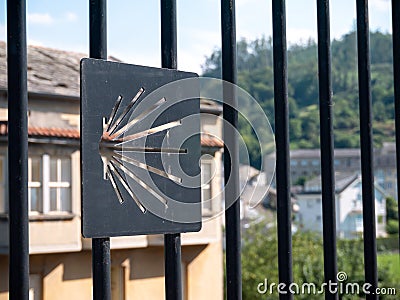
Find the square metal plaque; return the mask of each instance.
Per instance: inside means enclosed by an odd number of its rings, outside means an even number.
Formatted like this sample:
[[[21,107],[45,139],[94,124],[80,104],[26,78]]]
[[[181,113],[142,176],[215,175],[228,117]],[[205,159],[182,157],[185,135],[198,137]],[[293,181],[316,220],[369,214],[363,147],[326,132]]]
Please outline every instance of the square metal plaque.
[[[201,152],[200,137],[200,106],[197,74],[167,69],[152,68],[94,59],[81,59],[81,146],[82,208],[82,236],[89,238],[151,234],[179,233],[184,232],[197,231],[201,230],[201,197],[200,168],[199,164]]]

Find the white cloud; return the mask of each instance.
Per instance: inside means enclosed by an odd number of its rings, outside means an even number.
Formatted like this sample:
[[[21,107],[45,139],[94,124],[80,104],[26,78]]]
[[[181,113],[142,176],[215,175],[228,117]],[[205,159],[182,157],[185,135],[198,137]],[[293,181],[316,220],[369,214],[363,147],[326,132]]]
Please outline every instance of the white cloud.
[[[371,0],[370,3],[370,5],[371,9],[375,9],[382,12],[389,11],[391,7],[390,1],[388,0]]]
[[[203,64],[205,60],[205,56],[209,56],[212,52],[215,47],[220,47],[221,43],[221,34],[219,30],[210,30],[198,28],[189,27],[185,28],[182,28],[182,34],[181,39],[178,40],[178,66],[180,70],[190,71],[201,72],[201,64]]]
[[[318,39],[317,38],[317,32],[312,30],[300,28],[288,28],[287,31],[287,38],[289,45],[291,44],[302,43],[306,43],[310,38],[314,40]]]
[[[73,22],[77,21],[78,17],[77,14],[76,14],[72,12],[67,12],[65,15],[66,20],[69,22]]]
[[[50,14],[46,13],[30,13],[32,14],[28,14],[28,22],[32,23],[30,24],[35,24],[48,25],[52,24],[54,21],[53,17]]]

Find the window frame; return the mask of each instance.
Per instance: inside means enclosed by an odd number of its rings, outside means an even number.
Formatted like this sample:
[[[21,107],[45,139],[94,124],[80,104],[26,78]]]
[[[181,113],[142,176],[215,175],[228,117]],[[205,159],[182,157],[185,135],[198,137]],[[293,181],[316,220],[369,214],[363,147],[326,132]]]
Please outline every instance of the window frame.
[[[29,214],[39,214],[43,213],[43,184],[42,182],[43,178],[43,174],[42,157],[38,155],[33,155],[28,157],[28,204]],[[39,165],[40,167],[39,176],[41,180],[42,181],[32,181],[32,159],[34,158],[38,158],[40,163]],[[31,189],[34,189],[32,188],[39,189],[40,189],[38,202],[39,204],[39,210],[32,210],[31,203],[31,196],[32,194]]]
[[[71,158],[66,156],[50,156],[49,163],[49,174],[50,174],[48,183],[49,199],[49,213],[57,213],[72,212],[72,190],[71,192],[72,173]],[[62,210],[61,189],[68,188],[69,190],[69,210]],[[62,181],[62,159],[67,159],[69,163],[69,181]],[[56,173],[57,181],[51,181],[51,159],[56,159]],[[56,189],[56,205],[57,209],[52,211],[51,206],[51,189]]]
[[[41,155],[29,155],[28,160],[28,192],[29,214],[32,215],[57,215],[72,214],[72,182],[73,178],[72,169],[72,160],[71,155],[50,155],[45,153]],[[32,210],[31,205],[31,188],[40,188],[41,191],[39,199],[39,210]],[[33,169],[32,162],[33,157],[39,157],[40,165],[40,181],[31,181]],[[69,189],[68,210],[62,210],[61,191],[64,187]],[[67,158],[69,169],[69,181],[62,181],[62,160]],[[51,181],[51,162],[52,158],[56,160],[56,181]],[[56,209],[52,209],[51,189],[56,189]]]
[[[208,215],[212,213],[213,211],[213,203],[212,198],[213,200],[213,193],[212,195],[213,190],[212,186],[213,172],[214,168],[215,168],[213,160],[208,158],[206,159],[201,159],[201,190],[202,210],[202,215]],[[207,182],[208,183],[203,183],[203,165],[209,165],[210,167],[210,177]],[[205,185],[209,191],[210,196],[211,197],[205,201],[207,202],[204,202],[203,195],[203,190],[205,189]]]

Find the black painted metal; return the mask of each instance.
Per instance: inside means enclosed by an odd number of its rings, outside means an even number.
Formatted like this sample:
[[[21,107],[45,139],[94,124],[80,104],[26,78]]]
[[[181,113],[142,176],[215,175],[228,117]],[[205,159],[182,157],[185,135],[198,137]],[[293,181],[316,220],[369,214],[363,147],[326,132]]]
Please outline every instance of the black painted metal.
[[[197,74],[169,69],[155,68],[89,58],[81,59],[81,167],[82,187],[81,192],[82,234],[88,238],[97,238],[146,234],[168,234],[193,231],[199,231],[201,227],[201,195],[200,182],[196,183],[196,188],[188,187],[186,178],[181,178],[181,184],[170,178],[177,174],[178,167],[185,174],[197,175],[201,169],[192,161],[198,161],[201,155],[200,136],[200,106],[198,98],[198,90],[194,84],[189,93],[170,88],[158,89],[176,80],[192,78],[196,81]],[[116,140],[112,140],[103,125],[103,118],[108,118],[115,107],[117,99],[121,99],[110,122],[110,132],[123,135]],[[177,149],[185,150],[185,154],[179,155],[179,166],[162,153]],[[145,135],[148,129],[167,125],[179,121],[180,125],[149,135]],[[124,138],[134,133],[144,134],[145,138],[134,139],[118,146]],[[138,119],[143,112],[147,114],[140,122],[136,122],[124,133],[116,133]],[[147,169],[148,167],[164,173],[167,169],[170,176],[162,176]],[[131,164],[132,160],[147,165],[143,169]],[[105,166],[110,171],[105,180],[104,173]],[[189,94],[197,97],[182,101]],[[168,148],[164,143],[168,131]],[[128,148],[135,148],[135,152],[128,152]],[[166,101],[160,103],[162,96]],[[174,199],[166,204],[167,199]]]
[[[165,290],[166,300],[181,300],[183,296],[182,287],[181,257],[181,234],[165,234],[164,237],[164,244],[165,266]]]
[[[288,131],[289,125],[287,90],[287,54],[286,31],[286,9],[285,0],[272,0],[273,27],[273,47],[274,69],[274,94],[275,116],[275,132],[276,154],[276,175],[277,197],[277,214],[278,236],[278,253],[279,275],[279,282],[286,284],[286,288],[293,281],[292,266],[291,215],[290,179],[289,150],[289,135]],[[293,295],[289,294],[280,294],[280,299],[292,299]]]
[[[26,4],[26,0],[7,1],[7,45],[8,67],[9,173],[10,261],[9,276],[10,299],[29,299],[28,175],[27,162],[28,156],[27,97]],[[285,0],[272,0],[273,22],[274,85],[276,157],[277,206],[278,212],[279,282],[288,285],[293,281],[292,268],[291,212],[289,152],[287,80],[286,9]],[[321,166],[323,203],[324,267],[325,281],[335,282],[337,273],[335,207],[333,147],[332,102],[329,0],[317,0],[318,34],[318,54],[321,134]],[[372,284],[371,291],[378,285],[377,266],[372,127],[368,9],[368,0],[357,0],[357,26],[360,123],[364,242],[365,282]],[[225,190],[226,203],[235,203],[226,210],[226,254],[227,300],[242,299],[241,273],[240,202],[235,201],[239,194],[238,147],[236,136],[229,126],[224,126],[225,155],[224,160],[225,183],[232,181],[236,183]],[[237,82],[236,50],[235,0],[221,0],[222,58],[222,79],[233,83]],[[92,240],[93,286],[94,299],[111,299],[110,252],[110,238],[96,238]],[[164,238],[165,244],[165,280],[167,300],[182,300],[181,247],[181,234],[166,234]],[[161,0],[161,31],[162,67],[177,69],[176,0]],[[90,0],[90,58],[107,59],[106,0]],[[400,1],[392,0],[393,40],[397,170],[400,170],[400,54]],[[223,114],[224,120],[236,128],[238,124],[238,115],[235,109],[237,99],[230,96],[224,104]],[[293,299],[292,294],[280,294],[280,299]],[[338,295],[326,293],[326,299],[338,299]],[[377,295],[369,294],[366,299],[377,299]],[[400,190],[400,171],[397,180]]]
[[[181,237],[179,233],[175,234],[168,234],[164,235],[165,284],[165,294],[167,300],[182,300],[182,284],[181,261]],[[166,68],[177,69],[177,35],[176,12],[176,0],[161,0],[161,43],[162,67]]]
[[[90,24],[89,32],[90,58],[107,59],[107,0],[90,0],[90,4],[89,11],[90,16],[89,20]]]
[[[393,41],[393,63],[394,77],[395,111],[395,116],[396,138],[396,150],[397,172],[397,193],[399,198],[400,192],[400,1],[396,0],[392,0],[392,17],[393,35],[392,33]],[[398,201],[398,205],[399,221],[400,219],[400,201]],[[400,234],[399,236],[399,253],[400,251]],[[400,231],[400,221],[399,223],[399,233]]]
[[[337,277],[336,230],[335,188],[334,165],[334,150],[332,100],[331,65],[330,28],[329,5],[329,0],[317,0],[318,39],[318,58],[319,80],[320,129],[321,168],[322,193],[323,231],[324,253],[324,275],[326,283],[332,282],[337,283]],[[325,299],[338,299],[338,293],[332,294],[328,289],[325,294]]]
[[[377,287],[378,282],[377,269],[376,234],[375,207],[373,161],[372,119],[370,64],[369,32],[368,11],[368,0],[357,0],[357,26],[358,58],[359,96],[360,122],[361,161],[362,181],[363,217],[364,247],[365,275],[365,282],[372,285],[371,290]],[[369,299],[379,299],[376,295],[371,294],[366,296]]]
[[[94,238],[92,241],[92,261],[93,283],[93,298],[96,300],[111,300],[111,266],[110,243],[110,238]],[[106,14],[107,8],[107,0],[90,0],[89,11],[90,19],[89,17],[90,27],[89,33],[90,35],[90,57],[102,59],[107,59],[107,18]]]
[[[173,69],[177,69],[177,39],[176,0],[161,0],[161,35],[162,67],[167,68]]]
[[[227,209],[225,213],[226,233],[226,294],[228,300],[242,299],[241,264],[241,246],[240,217],[239,182],[239,170],[238,141],[234,129],[238,127],[238,113],[236,109],[237,105],[237,99],[229,87],[225,87],[223,92],[224,94],[223,115],[224,123],[223,127],[224,145],[224,155],[225,201]],[[236,53],[236,34],[235,11],[235,0],[221,0],[221,20],[222,42],[222,79],[229,82],[236,84],[237,80]]]
[[[92,241],[92,261],[93,283],[93,300],[111,300],[111,265],[110,242],[110,238],[93,238]]]
[[[27,85],[27,54],[26,31],[26,0],[15,0],[7,2],[7,46],[8,68],[8,113],[9,129],[8,148],[9,200],[9,243],[10,248],[9,261],[9,297],[13,300],[27,300],[29,297],[29,238],[28,199],[28,134],[27,111],[28,102]]]

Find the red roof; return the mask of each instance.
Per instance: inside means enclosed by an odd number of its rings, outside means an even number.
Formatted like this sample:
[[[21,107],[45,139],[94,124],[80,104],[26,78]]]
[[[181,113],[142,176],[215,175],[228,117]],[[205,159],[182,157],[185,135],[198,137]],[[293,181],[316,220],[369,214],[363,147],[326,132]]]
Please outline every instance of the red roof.
[[[219,138],[213,135],[206,133],[202,133],[201,138],[201,145],[205,147],[214,147],[221,148],[224,146],[223,141]]]
[[[79,130],[75,129],[59,128],[55,128],[35,127],[29,127],[28,130],[28,135],[31,137],[53,137],[60,138],[79,139],[80,135]],[[0,126],[0,136],[6,136],[8,133],[8,127],[6,123],[1,123]]]
[[[28,133],[29,137],[48,137],[59,138],[76,139],[80,139],[80,134],[79,130],[75,129],[62,128],[58,128],[50,127],[52,128],[42,127],[28,127]],[[214,147],[223,148],[223,142],[218,138],[210,134],[203,133],[201,137],[201,145],[207,147]],[[7,136],[8,132],[8,127],[6,122],[0,122],[0,136]]]

